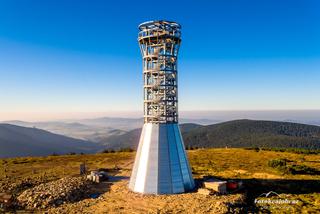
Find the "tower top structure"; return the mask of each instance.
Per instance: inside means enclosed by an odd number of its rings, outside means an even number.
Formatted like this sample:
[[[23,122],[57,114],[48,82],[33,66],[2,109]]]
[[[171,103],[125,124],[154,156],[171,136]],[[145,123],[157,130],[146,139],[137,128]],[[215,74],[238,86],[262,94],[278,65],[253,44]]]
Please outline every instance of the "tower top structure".
[[[177,79],[177,58],[181,40],[181,26],[175,22],[160,20],[162,21],[151,21],[145,22],[139,25],[139,30],[138,39],[141,52],[143,59],[144,89],[144,123],[178,123],[178,102]]]
[[[138,27],[140,31],[152,29],[156,29],[166,27],[164,28],[179,29],[179,30],[181,29],[181,25],[177,23],[172,21],[160,20],[155,20],[153,21],[149,21],[141,23]]]

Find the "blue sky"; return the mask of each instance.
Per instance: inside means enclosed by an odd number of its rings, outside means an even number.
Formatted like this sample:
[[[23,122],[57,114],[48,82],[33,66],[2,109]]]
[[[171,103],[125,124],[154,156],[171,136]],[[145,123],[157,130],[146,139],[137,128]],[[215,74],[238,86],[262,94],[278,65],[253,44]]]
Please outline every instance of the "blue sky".
[[[1,0],[0,5],[0,120],[24,114],[34,115],[45,114],[55,115],[64,112],[97,112],[142,111],[142,73],[140,52],[137,42],[138,24],[148,20],[164,19],[178,21],[182,26],[182,44],[179,55],[179,107],[181,111],[202,110],[269,110],[302,109],[320,109],[320,2],[308,0],[256,1],[252,0],[164,1],[157,3],[153,1],[69,1]]]

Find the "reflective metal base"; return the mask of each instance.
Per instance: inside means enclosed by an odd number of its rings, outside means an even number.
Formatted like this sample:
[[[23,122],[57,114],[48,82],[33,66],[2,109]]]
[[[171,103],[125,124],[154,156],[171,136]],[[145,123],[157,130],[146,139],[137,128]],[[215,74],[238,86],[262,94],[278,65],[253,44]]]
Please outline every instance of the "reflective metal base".
[[[178,123],[170,124],[160,124],[146,123],[143,127],[134,165],[129,184],[129,187],[132,191],[147,194],[169,194],[182,193],[194,189],[194,182],[185,150]]]

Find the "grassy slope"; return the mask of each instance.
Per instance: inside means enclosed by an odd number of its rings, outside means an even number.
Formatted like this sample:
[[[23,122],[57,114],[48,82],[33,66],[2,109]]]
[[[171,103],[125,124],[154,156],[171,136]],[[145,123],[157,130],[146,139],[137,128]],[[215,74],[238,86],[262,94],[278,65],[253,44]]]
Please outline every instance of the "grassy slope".
[[[227,179],[243,179],[248,185],[251,203],[255,197],[263,192],[274,191],[281,193],[289,193],[286,197],[300,200],[299,204],[292,206],[297,212],[309,210],[318,211],[317,208],[320,202],[320,196],[316,192],[320,192],[319,185],[320,175],[284,175],[280,172],[272,168],[268,167],[268,161],[274,159],[285,158],[297,164],[303,164],[320,170],[320,160],[319,155],[309,155],[284,152],[246,150],[242,149],[208,149],[204,150],[193,150],[188,153],[195,178],[199,178],[205,175],[211,175]],[[69,174],[78,174],[79,168],[79,164],[85,161],[90,169],[119,167],[123,170],[131,170],[133,160],[135,153],[122,152],[120,153],[115,153],[88,155],[51,156],[38,158],[34,157],[27,158],[1,159],[0,179],[4,178],[5,174],[11,178],[13,183],[28,177],[34,179],[43,176],[47,177],[47,180],[54,180]],[[3,169],[6,168],[6,173]]]

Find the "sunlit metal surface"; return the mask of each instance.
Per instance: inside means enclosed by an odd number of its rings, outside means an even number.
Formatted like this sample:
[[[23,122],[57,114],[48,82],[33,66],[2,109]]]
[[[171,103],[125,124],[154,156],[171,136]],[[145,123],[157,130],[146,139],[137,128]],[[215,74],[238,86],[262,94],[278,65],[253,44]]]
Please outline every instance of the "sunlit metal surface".
[[[148,123],[144,125],[140,140],[139,146],[137,151],[136,158],[129,185],[130,189],[136,192],[154,194],[166,194],[181,193],[193,189],[194,183],[188,161],[179,129],[178,124],[174,123],[170,124],[162,124]]]
[[[185,150],[178,123],[177,74],[177,58],[181,40],[181,26],[175,22],[165,21],[152,21],[143,23],[139,27],[139,34],[138,39],[143,59],[144,91],[144,124],[129,184],[129,188],[135,192],[151,194],[169,194],[180,193],[194,189],[194,182]]]

